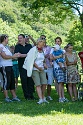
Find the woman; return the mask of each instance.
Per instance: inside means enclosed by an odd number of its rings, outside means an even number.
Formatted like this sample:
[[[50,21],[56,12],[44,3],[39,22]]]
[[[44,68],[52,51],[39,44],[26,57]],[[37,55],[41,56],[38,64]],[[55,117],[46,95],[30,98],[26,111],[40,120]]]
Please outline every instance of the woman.
[[[1,67],[2,71],[1,70],[3,77],[3,89],[5,97],[5,101],[8,102],[16,101],[20,101],[20,99],[16,96],[15,89],[15,84],[14,75],[12,67],[12,59],[14,59],[18,57],[20,55],[18,53],[13,55],[12,57],[12,54],[8,48],[7,46],[8,42],[8,36],[6,35],[1,35],[0,39],[1,45],[0,43],[0,47],[2,50],[0,54],[1,55],[0,58]],[[13,99],[11,100],[8,95],[8,91],[9,89],[13,97]]]
[[[66,60],[67,66],[68,78],[68,82],[67,80],[68,84],[68,90],[72,101],[76,101],[77,99],[77,93],[76,82],[77,84],[79,79],[80,79],[78,74],[77,67],[77,57],[75,52],[73,52],[73,46],[70,42],[68,45],[67,43],[66,50],[67,48],[66,55]]]
[[[30,50],[28,53],[24,63],[23,68],[25,68],[27,71],[27,75],[29,78],[32,74],[32,77],[34,81],[36,88],[37,93],[39,98],[39,101],[36,103],[41,104],[44,102],[47,102],[48,104],[48,102],[45,97],[45,92],[47,83],[46,74],[44,70],[44,64],[45,56],[44,58],[43,48],[45,44],[45,40],[42,40],[40,37],[37,41],[37,45],[31,49]]]
[[[47,77],[47,100],[53,100],[51,96],[51,87],[53,83],[54,78],[53,77],[53,66],[50,61],[50,55],[51,47],[46,44],[46,36],[45,35],[41,35],[40,38],[45,40],[45,46],[43,47],[43,51],[45,56],[45,60],[47,67],[46,73]]]
[[[65,77],[65,73],[59,65],[60,64],[57,64],[55,60],[61,57],[62,57],[62,55],[58,56],[53,56],[53,53],[54,49],[52,49],[51,52],[50,59],[53,60],[54,72],[54,77],[57,83],[58,83],[57,88],[57,89],[59,96],[59,102],[61,102],[61,103],[66,101],[66,102],[69,100],[64,97],[64,87]],[[60,37],[56,37],[55,40],[55,44],[58,44],[60,46],[62,43],[62,39]]]

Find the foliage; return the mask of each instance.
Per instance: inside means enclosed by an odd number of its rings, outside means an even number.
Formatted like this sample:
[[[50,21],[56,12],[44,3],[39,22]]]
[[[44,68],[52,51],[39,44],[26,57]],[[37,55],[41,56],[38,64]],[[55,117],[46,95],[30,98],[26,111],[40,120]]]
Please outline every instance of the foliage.
[[[62,47],[64,47],[65,46],[67,42],[65,40],[70,30],[71,28],[72,30],[74,20],[78,17],[74,15],[73,16],[71,8],[67,5],[62,4],[61,1],[56,0],[56,2],[53,0],[46,0],[48,1],[42,0],[27,0],[29,1],[23,0],[18,0],[20,1],[14,0],[1,0],[0,3],[0,34],[8,34],[9,38],[9,45],[13,45],[17,43],[17,38],[18,34],[22,33],[31,35],[35,40],[42,34],[45,34],[47,37],[47,44],[53,46],[54,44],[54,38],[58,36],[59,36],[62,38],[63,42]],[[37,8],[36,6],[37,3]],[[62,2],[64,2],[63,0]],[[72,17],[74,18],[71,18]]]
[[[66,39],[67,42],[69,42],[73,43],[75,50],[82,50],[83,44],[83,28],[81,26],[80,22],[76,21],[75,20],[73,28],[71,29]]]

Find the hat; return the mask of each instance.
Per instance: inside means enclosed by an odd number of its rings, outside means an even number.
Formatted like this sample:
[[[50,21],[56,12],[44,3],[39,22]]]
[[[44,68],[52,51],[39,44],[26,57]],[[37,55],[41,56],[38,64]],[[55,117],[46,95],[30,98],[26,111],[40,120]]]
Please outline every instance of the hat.
[[[55,46],[52,46],[58,50],[60,49],[60,47],[57,43]]]

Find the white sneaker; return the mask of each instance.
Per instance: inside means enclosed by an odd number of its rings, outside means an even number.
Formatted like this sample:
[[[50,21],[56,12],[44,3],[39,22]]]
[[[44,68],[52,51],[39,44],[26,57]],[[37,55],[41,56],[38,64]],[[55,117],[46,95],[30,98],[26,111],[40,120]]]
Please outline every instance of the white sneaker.
[[[62,103],[64,102],[62,98],[59,98],[59,102]]]
[[[50,100],[54,100],[50,97],[52,96],[47,96],[47,98],[45,99]]]
[[[12,101],[16,101],[20,102],[21,100],[17,97],[16,97],[12,99]]]
[[[68,99],[64,97],[64,98],[61,99],[65,102],[69,102],[69,100]]]
[[[48,103],[49,103],[46,99],[45,97],[43,100],[43,102]]]
[[[40,100],[36,103],[38,104],[42,104],[43,103],[43,99],[38,99]]]

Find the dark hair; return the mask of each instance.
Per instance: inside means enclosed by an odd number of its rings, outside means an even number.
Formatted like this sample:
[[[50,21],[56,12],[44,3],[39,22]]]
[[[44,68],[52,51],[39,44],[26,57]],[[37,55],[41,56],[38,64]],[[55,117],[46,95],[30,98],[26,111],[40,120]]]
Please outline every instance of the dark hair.
[[[25,38],[25,35],[23,34],[19,34],[18,37],[21,36],[24,38]]]
[[[46,38],[46,36],[44,35],[39,36],[42,37],[42,36]]]
[[[61,37],[56,37],[55,39],[55,43],[58,38],[62,44],[62,40]]]
[[[73,46],[73,44],[72,43],[68,43],[66,46],[67,49],[69,46]]]
[[[0,37],[0,43],[1,43],[7,38],[9,37],[5,34],[2,34]]]

